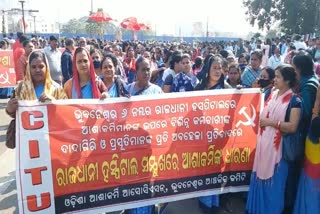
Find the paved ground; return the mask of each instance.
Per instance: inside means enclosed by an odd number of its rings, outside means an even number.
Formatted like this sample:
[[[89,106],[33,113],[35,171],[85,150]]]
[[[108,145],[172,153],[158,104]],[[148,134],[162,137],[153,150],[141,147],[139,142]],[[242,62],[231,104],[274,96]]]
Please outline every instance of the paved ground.
[[[0,214],[8,214],[19,213],[18,208],[17,201],[17,197],[15,177],[15,171],[16,167],[15,163],[15,150],[11,150],[6,148],[5,143],[5,136],[6,130],[11,118],[6,115],[4,109],[8,100],[6,99],[0,99]],[[221,202],[221,208],[209,210],[204,211],[199,208],[197,199],[192,199],[169,203],[169,204],[164,211],[163,214],[197,214],[206,213],[225,214],[229,213],[240,214],[245,214],[245,207],[244,200],[241,199],[241,194],[237,194],[232,196],[228,195],[223,196]]]

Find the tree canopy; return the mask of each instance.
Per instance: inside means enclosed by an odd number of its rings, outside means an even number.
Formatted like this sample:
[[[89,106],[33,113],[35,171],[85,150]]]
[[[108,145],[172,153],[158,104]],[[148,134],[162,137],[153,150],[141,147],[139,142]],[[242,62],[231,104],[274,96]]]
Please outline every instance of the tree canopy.
[[[89,34],[91,37],[96,36],[101,36],[107,34],[114,34],[117,29],[117,27],[114,23],[110,22],[106,23],[106,22],[102,23],[98,23],[93,21],[88,21],[88,17],[83,17],[79,19],[72,19],[62,26],[61,32],[63,33],[82,34]],[[121,28],[122,33],[123,35],[128,34],[132,34],[132,31],[125,29]],[[154,35],[154,31],[150,30],[151,31],[143,31],[144,36],[145,35]]]
[[[279,22],[281,29],[284,33],[291,34],[296,34],[294,33],[302,34],[315,33],[320,31],[320,0],[243,0],[243,4],[247,9],[246,14],[249,21],[251,25],[257,24],[260,29],[265,29],[269,30],[271,26],[275,23]]]

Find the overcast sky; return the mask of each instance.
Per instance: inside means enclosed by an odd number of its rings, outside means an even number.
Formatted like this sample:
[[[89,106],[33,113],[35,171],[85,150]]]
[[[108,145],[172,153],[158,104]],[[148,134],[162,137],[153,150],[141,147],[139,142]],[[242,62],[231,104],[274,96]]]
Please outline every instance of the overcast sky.
[[[193,1],[187,0],[183,1],[179,0],[161,0],[157,1],[153,0],[93,0],[93,9],[101,8],[113,18],[120,22],[123,18],[134,16],[143,22],[150,22],[153,29],[156,27],[157,34],[177,34],[180,28],[183,35],[192,29],[192,23],[201,21],[205,32],[206,29],[207,18],[210,32],[218,31],[239,33],[245,35],[250,31],[255,31],[245,19],[245,10],[242,6],[242,0],[197,0]],[[91,8],[91,0],[26,0],[25,9],[36,9],[40,11],[39,15],[55,21],[66,22],[72,18],[77,18],[88,15]],[[0,0],[5,3],[4,8],[22,7],[18,0]]]

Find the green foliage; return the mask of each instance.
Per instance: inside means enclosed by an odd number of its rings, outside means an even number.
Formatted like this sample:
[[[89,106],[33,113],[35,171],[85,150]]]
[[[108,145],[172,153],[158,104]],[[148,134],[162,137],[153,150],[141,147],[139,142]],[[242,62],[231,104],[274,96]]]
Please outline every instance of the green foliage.
[[[243,4],[247,9],[246,14],[249,21],[251,25],[257,24],[260,29],[265,29],[269,30],[270,28],[275,22],[280,21],[280,26],[283,31],[288,34],[292,34],[296,33],[303,34],[311,33],[319,31],[320,25],[320,0],[243,0]]]
[[[87,22],[85,27],[86,31],[91,37],[94,36],[101,36],[107,34],[114,34],[115,30],[116,30],[116,26],[112,23],[101,23],[91,22]]]
[[[61,32],[64,33],[70,33],[77,34],[86,33],[86,31],[85,27],[86,23],[82,21],[76,19],[72,19],[67,22],[67,23],[62,26]]]
[[[88,20],[88,17],[82,17],[78,19],[72,19],[62,26],[61,32],[63,33],[84,34],[86,33],[90,35],[90,37],[101,36],[107,34],[114,34],[117,28],[117,26],[111,22],[105,23],[107,22],[99,23]],[[156,33],[155,32],[151,30],[147,31],[139,31],[139,35],[141,33],[146,36],[152,36]],[[122,34],[123,35],[133,35],[132,31],[121,28]]]
[[[73,19],[69,20],[66,24],[64,24],[61,30],[62,33],[73,33],[75,34],[86,33],[93,37],[94,36],[101,36],[105,34],[114,34],[116,27],[113,23],[99,23],[91,21],[88,21],[88,17],[83,17],[79,19]]]

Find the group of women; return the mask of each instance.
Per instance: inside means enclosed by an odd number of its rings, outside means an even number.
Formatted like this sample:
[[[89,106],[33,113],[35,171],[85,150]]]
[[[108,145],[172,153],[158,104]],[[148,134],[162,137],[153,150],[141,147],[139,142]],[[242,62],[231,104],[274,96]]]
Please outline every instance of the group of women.
[[[320,192],[319,188],[320,176],[320,155],[319,132],[320,90],[318,86],[318,81],[314,74],[312,57],[304,52],[297,53],[292,61],[292,65],[282,65],[274,70],[270,68],[261,68],[262,54],[258,51],[253,51],[251,55],[251,63],[242,70],[238,64],[230,64],[228,74],[223,68],[225,64],[225,59],[218,55],[209,55],[202,67],[196,74],[199,81],[194,85],[192,90],[218,90],[236,87],[241,84],[247,87],[261,87],[265,96],[265,106],[260,118],[260,126],[257,145],[246,208],[249,213],[259,214],[280,213],[284,212],[291,213],[320,213]],[[63,88],[51,79],[48,63],[45,54],[41,51],[35,51],[30,54],[28,61],[25,79],[18,84],[15,96],[10,99],[5,111],[14,118],[18,105],[18,100],[38,100],[43,101],[57,99],[104,99],[108,97],[126,97],[140,95],[148,95],[164,93],[160,87],[150,82],[152,73],[150,60],[144,57],[133,58],[132,50],[127,50],[130,57],[127,62],[129,85],[116,73],[119,61],[115,55],[111,54],[104,55],[99,65],[99,76],[97,75],[92,58],[85,48],[77,48],[74,54],[73,65],[73,78],[67,81]],[[296,133],[298,129],[304,135],[301,142],[306,144],[305,159],[288,160],[284,159],[283,134]],[[182,63],[187,57],[175,55],[171,61],[170,65],[172,69],[172,83],[183,68]],[[219,196],[206,196],[199,199],[201,206],[210,207],[219,206]],[[153,205],[130,210],[131,213],[152,213]],[[168,88],[165,92],[172,92]],[[185,66],[191,69],[191,65]]]

